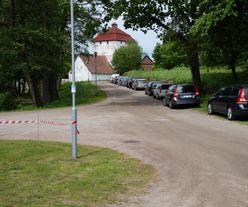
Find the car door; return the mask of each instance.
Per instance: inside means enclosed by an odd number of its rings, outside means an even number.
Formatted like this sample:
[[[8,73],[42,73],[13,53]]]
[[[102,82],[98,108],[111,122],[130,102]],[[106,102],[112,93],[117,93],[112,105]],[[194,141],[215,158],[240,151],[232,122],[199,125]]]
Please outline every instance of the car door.
[[[226,114],[227,106],[229,102],[230,97],[231,95],[232,87],[228,87],[224,88],[224,89],[220,95],[219,93],[218,100],[218,112],[221,113]]]
[[[157,96],[159,99],[162,95],[162,85],[159,85],[157,93],[158,94]]]
[[[165,103],[168,104],[169,104],[170,99],[173,97],[175,87],[177,86],[175,85],[172,86],[171,85],[165,95]]]
[[[238,99],[240,91],[240,88],[238,87],[233,87],[231,93],[230,97],[229,98],[229,104],[231,105],[236,104],[236,100]]]
[[[219,101],[221,97],[222,96],[225,89],[226,88],[222,88],[220,89],[215,93],[214,97],[211,102],[213,109],[215,112],[220,112],[220,107],[221,109]]]

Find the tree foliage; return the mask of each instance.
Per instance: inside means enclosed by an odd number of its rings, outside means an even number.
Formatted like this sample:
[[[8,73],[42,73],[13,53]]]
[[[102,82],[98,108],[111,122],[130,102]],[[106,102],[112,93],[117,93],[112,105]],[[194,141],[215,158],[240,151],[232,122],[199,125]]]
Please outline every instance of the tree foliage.
[[[178,40],[177,34],[176,34],[172,32],[167,32],[166,37],[165,35],[163,44],[157,44],[155,48],[154,47],[153,57],[155,61],[156,66],[163,67],[167,69],[171,69],[179,65],[188,65],[188,61],[187,52],[186,48],[183,42],[179,39]]]
[[[113,57],[112,64],[114,68],[117,73],[122,74],[131,70],[136,70],[140,69],[141,65],[142,51],[141,49],[136,42],[130,42],[125,46],[123,46],[118,49],[114,52]]]
[[[165,33],[173,31],[178,37],[183,42],[187,49],[187,53],[189,61],[191,67],[192,79],[193,83],[200,88],[201,86],[201,80],[199,68],[198,49],[197,42],[193,35],[189,34],[190,29],[194,24],[197,18],[201,15],[201,11],[198,10],[201,1],[199,0],[184,1],[180,0],[142,0],[144,1],[136,0],[129,1],[123,0],[103,0],[103,4],[104,3],[108,12],[106,19],[116,18],[122,15],[125,22],[124,26],[128,28],[132,28],[136,29],[140,28],[144,31],[147,31],[148,29],[152,29],[159,33],[160,31],[161,38]]]
[[[244,55],[248,48],[248,8],[248,4],[246,0],[218,0],[214,1],[212,0],[208,0],[203,2],[200,6],[204,11],[204,15],[200,16],[192,27],[190,32],[194,35],[196,35],[200,40],[204,40],[208,39],[210,45],[212,45],[223,55],[224,59],[224,63],[228,64],[232,71],[233,77],[236,78],[236,66],[242,55]]]
[[[58,98],[58,81],[65,70],[69,70],[66,66],[69,59],[70,45],[70,6],[69,1],[61,0],[42,0],[38,1],[26,0],[0,0],[0,51],[1,55],[0,59],[1,91],[11,87],[15,87],[15,82],[23,78],[27,81],[33,101],[36,106],[41,106]],[[96,0],[78,0],[75,5],[75,34],[76,46],[80,47],[87,39],[95,33],[97,27],[100,23],[99,18],[101,14],[96,8],[99,2]]]
[[[247,0],[203,0],[205,1],[195,0],[186,1],[180,0],[134,0],[130,1],[122,0],[102,0],[108,11],[107,19],[116,18],[122,15],[125,22],[124,24],[126,28],[140,29],[144,31],[151,29],[159,33],[161,38],[171,31],[176,34],[178,38],[185,47],[188,55],[189,64],[191,67],[192,80],[195,85],[200,86],[201,82],[199,66],[199,53],[211,64],[211,59],[219,63],[223,61],[231,67],[234,78],[236,74],[235,68],[240,58],[245,62],[247,52],[248,32],[248,7]],[[164,54],[168,53],[169,47],[177,53],[176,48],[172,49],[175,46],[171,43],[162,47],[166,47]],[[155,52],[159,52],[157,47]]]

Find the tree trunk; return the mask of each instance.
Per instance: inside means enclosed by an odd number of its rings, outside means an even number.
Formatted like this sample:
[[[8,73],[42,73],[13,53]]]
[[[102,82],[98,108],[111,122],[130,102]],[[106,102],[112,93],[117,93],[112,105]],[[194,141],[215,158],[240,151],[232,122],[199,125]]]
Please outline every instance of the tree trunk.
[[[231,69],[233,78],[236,80],[237,79],[236,66],[237,59],[236,56],[237,58],[235,51],[234,51],[232,42],[231,40],[230,47],[230,54],[228,54],[228,58],[229,66]]]
[[[29,76],[26,78],[27,80],[31,95],[34,105],[38,107],[43,106],[45,105],[43,104],[49,103],[53,101],[58,99],[57,79],[57,75],[53,72],[51,71],[47,71],[43,73],[43,77],[42,80],[38,80],[34,78]]]
[[[38,107],[40,107],[44,105],[44,102],[41,95],[41,89],[40,91],[41,81],[39,80],[34,79],[36,78],[30,78],[32,77],[28,76],[26,78],[29,88],[31,95],[32,101],[33,99],[33,104]]]
[[[230,66],[230,67],[232,71],[232,75],[235,81],[237,78],[236,68],[235,64],[231,63]]]
[[[193,84],[197,87],[200,92],[202,88],[201,81],[201,79],[199,65],[199,58],[196,44],[192,43],[190,45],[190,49],[189,53],[190,57],[190,65],[191,69],[192,79]]]
[[[50,71],[46,71],[43,76],[41,88],[41,91],[44,103],[49,103],[57,99],[58,99],[57,81],[57,76],[54,72]]]

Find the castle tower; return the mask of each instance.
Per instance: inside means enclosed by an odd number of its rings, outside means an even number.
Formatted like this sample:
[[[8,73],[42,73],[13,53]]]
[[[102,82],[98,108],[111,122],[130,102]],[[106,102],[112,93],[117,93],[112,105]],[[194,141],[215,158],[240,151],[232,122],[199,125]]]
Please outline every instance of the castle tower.
[[[95,37],[93,41],[94,45],[94,52],[97,52],[97,55],[101,55],[106,56],[107,59],[109,63],[111,63],[114,51],[122,46],[123,46],[129,41],[135,41],[132,37],[123,31],[119,29],[117,24],[115,23],[113,23],[111,28],[110,28],[104,33],[100,34]]]

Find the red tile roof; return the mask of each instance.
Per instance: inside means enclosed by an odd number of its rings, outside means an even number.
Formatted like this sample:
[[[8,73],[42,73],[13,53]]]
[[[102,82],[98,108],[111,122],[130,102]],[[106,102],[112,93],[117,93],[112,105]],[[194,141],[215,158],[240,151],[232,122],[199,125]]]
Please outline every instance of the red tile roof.
[[[97,73],[98,74],[112,74],[113,70],[111,66],[108,62],[106,56],[102,56],[98,55],[97,54],[96,59],[94,55],[86,56],[81,55],[80,57],[91,73],[93,74]],[[96,61],[96,65],[95,63]]]
[[[135,41],[130,35],[119,29],[117,24],[115,23],[113,23],[111,28],[110,28],[104,33],[98,35],[93,41],[93,42],[110,41],[121,41],[126,42],[131,41]]]
[[[145,55],[142,60],[142,64],[153,64],[154,63],[152,59],[147,55]]]
[[[154,64],[154,63],[151,58],[147,55],[145,55],[142,60],[141,63],[142,68],[146,70],[151,70]]]

